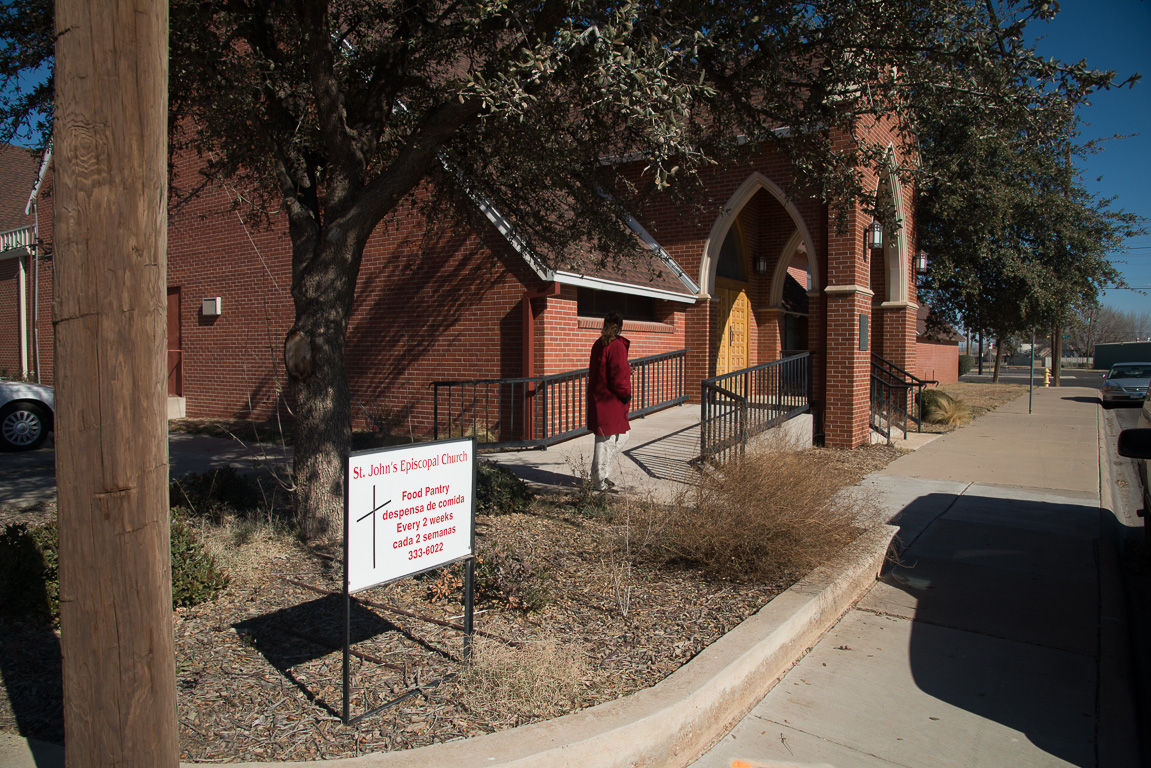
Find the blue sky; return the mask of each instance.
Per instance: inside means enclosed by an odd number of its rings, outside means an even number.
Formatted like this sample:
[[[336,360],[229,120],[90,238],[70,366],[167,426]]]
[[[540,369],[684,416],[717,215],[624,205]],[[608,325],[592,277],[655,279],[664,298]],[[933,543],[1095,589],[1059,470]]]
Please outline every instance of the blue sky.
[[[1120,80],[1138,71],[1144,78],[1132,88],[1098,93],[1080,115],[1087,123],[1082,136],[1087,139],[1132,134],[1140,135],[1108,142],[1101,153],[1088,159],[1083,167],[1084,186],[1101,198],[1115,198],[1115,206],[1151,219],[1151,2],[1144,0],[1066,0],[1053,22],[1029,24],[1028,31],[1042,37],[1037,46],[1042,54],[1073,62],[1085,59],[1092,68],[1118,70]],[[1130,290],[1107,290],[1102,302],[1119,310],[1151,312],[1151,234],[1128,240],[1125,252],[1112,253],[1112,258],[1132,288],[1143,289],[1145,296]]]

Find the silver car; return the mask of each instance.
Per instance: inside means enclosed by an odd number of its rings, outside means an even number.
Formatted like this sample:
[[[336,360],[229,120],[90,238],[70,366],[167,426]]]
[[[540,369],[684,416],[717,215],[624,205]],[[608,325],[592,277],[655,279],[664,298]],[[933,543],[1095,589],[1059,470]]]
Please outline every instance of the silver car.
[[[54,413],[54,389],[49,386],[17,381],[0,381],[0,450],[32,450],[40,447],[53,429]]]
[[[1104,409],[1119,403],[1136,404],[1142,402],[1148,391],[1148,386],[1151,381],[1151,363],[1141,362],[1116,363],[1106,375],[1101,391],[1101,399]]]

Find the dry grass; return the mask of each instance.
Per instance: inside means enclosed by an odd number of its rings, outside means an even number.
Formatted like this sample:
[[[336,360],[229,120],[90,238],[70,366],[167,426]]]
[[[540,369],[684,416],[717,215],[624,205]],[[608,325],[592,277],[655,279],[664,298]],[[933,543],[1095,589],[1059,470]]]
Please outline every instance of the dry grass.
[[[928,403],[924,411],[924,419],[929,423],[952,427],[957,427],[967,422],[971,417],[971,409],[963,398],[951,396],[940,390]]]
[[[954,399],[962,399],[969,409],[969,418],[959,426],[969,423],[978,417],[1018,398],[1027,392],[1027,386],[1017,384],[962,381],[940,385],[931,389],[944,393]],[[925,423],[922,431],[937,433],[951,431],[957,427],[951,425]]]
[[[998,407],[1014,400],[1026,393],[1028,388],[1024,385],[1003,383],[962,382],[957,382],[938,386],[939,390],[954,398],[962,398],[967,404],[971,412],[971,418],[975,418]]]
[[[298,539],[284,526],[271,521],[264,521],[234,517],[230,517],[213,524],[195,524],[198,538],[206,554],[210,555],[219,567],[231,576],[247,579],[257,575],[266,569],[269,561],[287,559],[287,552],[302,549]]]
[[[475,644],[471,661],[461,674],[466,706],[494,723],[502,721],[519,722],[523,720],[553,717],[579,708],[583,687],[580,683],[588,671],[585,654],[578,646],[564,645],[552,639],[512,647],[480,638]]]
[[[858,536],[859,500],[839,493],[854,482],[853,474],[842,469],[835,454],[818,449],[800,451],[765,448],[704,475],[692,498],[671,514],[667,526],[667,548],[675,557],[721,576],[739,579],[769,579],[810,570]]]

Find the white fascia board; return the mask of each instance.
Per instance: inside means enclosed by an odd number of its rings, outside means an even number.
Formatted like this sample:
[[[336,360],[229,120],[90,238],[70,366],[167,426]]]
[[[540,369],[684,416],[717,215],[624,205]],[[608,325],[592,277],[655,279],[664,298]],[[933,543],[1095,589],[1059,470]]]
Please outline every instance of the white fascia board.
[[[554,280],[560,284],[579,286],[604,291],[634,295],[691,304],[695,303],[696,295],[687,295],[662,289],[644,287],[629,283],[593,277],[559,270],[554,272]]]

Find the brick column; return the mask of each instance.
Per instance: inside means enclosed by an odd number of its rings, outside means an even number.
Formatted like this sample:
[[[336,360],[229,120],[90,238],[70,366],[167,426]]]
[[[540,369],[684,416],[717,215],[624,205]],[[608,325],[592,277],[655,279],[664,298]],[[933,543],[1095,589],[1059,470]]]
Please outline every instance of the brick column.
[[[715,302],[710,299],[700,299],[695,304],[688,307],[686,314],[685,340],[688,351],[685,376],[685,387],[689,402],[700,403],[700,382],[713,374],[714,370],[711,351],[714,321],[713,316]]]
[[[779,359],[782,343],[782,312],[774,308],[768,308],[757,311],[755,315],[758,335],[758,348],[757,363],[764,363]]]
[[[869,264],[864,249],[864,217],[856,210],[851,213],[844,232],[828,232],[827,284],[824,292],[827,305],[827,326],[824,332],[827,366],[824,418],[825,444],[829,447],[855,448],[869,441],[871,336],[870,329],[873,291],[869,287]],[[860,349],[861,317],[865,318],[869,328],[867,350]]]
[[[881,313],[885,331],[883,337],[882,347],[876,350],[882,357],[914,375],[916,363],[916,306],[903,303],[886,303],[878,307],[878,313]]]

